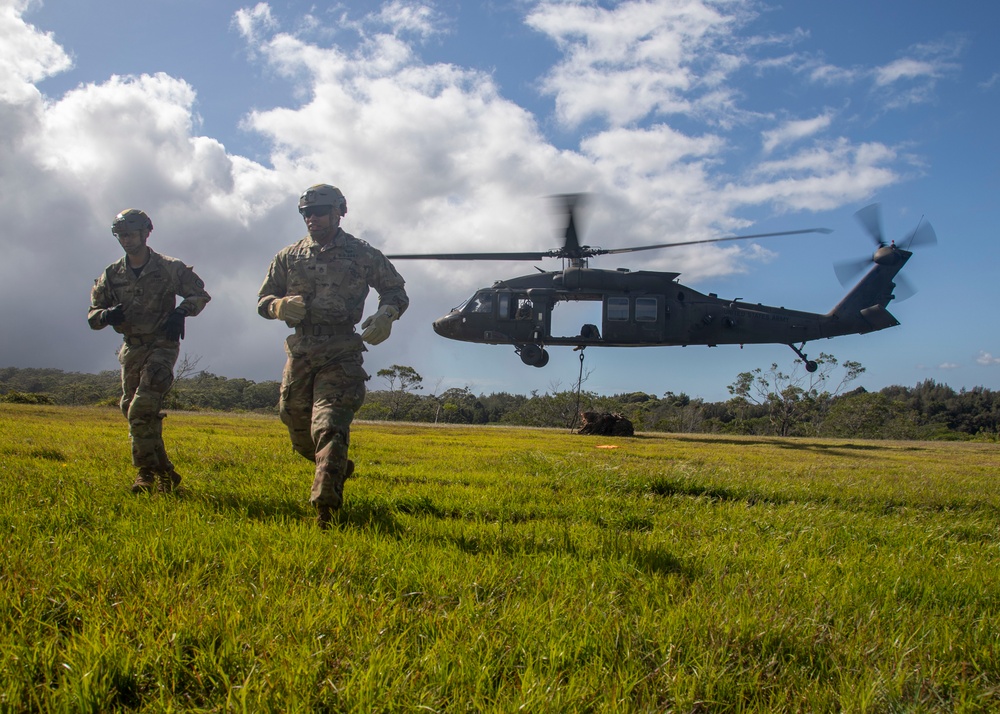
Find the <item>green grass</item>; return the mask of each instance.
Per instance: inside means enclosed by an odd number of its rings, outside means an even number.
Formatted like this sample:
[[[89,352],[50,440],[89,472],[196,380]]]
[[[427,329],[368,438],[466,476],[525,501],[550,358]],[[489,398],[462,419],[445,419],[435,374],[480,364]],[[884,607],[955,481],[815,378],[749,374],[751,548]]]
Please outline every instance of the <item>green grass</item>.
[[[970,712],[1000,710],[1000,447],[991,444],[745,438],[675,435],[599,438],[552,430],[357,424],[351,441],[356,470],[334,529],[319,531],[307,501],[312,465],[293,454],[281,423],[269,417],[173,413],[164,424],[168,448],[184,480],[179,496],[132,495],[126,424],[116,410],[0,404],[0,711],[383,711]]]

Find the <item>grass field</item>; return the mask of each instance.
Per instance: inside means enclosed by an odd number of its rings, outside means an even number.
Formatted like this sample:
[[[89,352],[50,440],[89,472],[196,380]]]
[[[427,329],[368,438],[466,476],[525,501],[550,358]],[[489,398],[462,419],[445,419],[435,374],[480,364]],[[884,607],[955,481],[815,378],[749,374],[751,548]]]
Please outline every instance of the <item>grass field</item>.
[[[988,444],[647,435],[609,439],[549,430],[357,424],[351,448],[357,468],[334,529],[319,531],[307,500],[312,465],[293,454],[277,418],[215,414],[172,414],[165,423],[166,443],[184,479],[180,495],[132,495],[126,423],[116,410],[0,405],[0,711],[386,711],[967,712],[1000,710],[1000,446]]]

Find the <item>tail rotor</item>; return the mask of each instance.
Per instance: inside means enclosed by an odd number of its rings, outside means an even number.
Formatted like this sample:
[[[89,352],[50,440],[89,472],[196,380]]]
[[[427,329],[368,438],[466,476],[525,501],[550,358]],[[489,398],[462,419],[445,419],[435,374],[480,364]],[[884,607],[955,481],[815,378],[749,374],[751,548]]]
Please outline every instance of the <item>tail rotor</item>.
[[[872,255],[836,263],[834,267],[835,273],[843,286],[851,286],[861,273],[874,264],[891,265],[898,263],[901,259],[899,251],[910,251],[914,248],[934,245],[937,241],[936,234],[932,226],[922,219],[916,228],[903,239],[898,246],[894,241],[886,243],[882,226],[881,205],[876,203],[865,207],[856,212],[855,216],[876,245],[876,250]],[[894,293],[896,301],[902,301],[912,296],[916,291],[915,287],[901,275],[896,275],[894,279],[896,286]]]

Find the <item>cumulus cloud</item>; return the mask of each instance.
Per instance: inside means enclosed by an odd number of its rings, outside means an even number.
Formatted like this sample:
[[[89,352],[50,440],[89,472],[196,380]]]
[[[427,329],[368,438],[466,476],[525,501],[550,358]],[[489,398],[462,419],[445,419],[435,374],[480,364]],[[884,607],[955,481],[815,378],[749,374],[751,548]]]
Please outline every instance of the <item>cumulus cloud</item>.
[[[90,281],[119,254],[108,227],[114,214],[126,207],[142,207],[154,218],[153,248],[193,263],[215,298],[190,331],[206,370],[257,379],[277,377],[282,329],[255,316],[255,294],[273,252],[303,234],[294,200],[303,187],[325,180],[341,184],[350,202],[345,227],[391,253],[544,249],[557,247],[561,225],[537,197],[577,191],[593,191],[585,241],[607,247],[705,238],[746,227],[741,211],[823,210],[843,206],[902,179],[905,159],[895,148],[873,141],[857,142],[836,130],[836,115],[818,107],[811,119],[779,121],[743,110],[732,81],[754,46],[732,40],[752,16],[749,2],[638,0],[607,9],[588,2],[539,2],[523,20],[561,49],[562,59],[542,76],[542,87],[554,98],[556,116],[567,126],[587,126],[569,146],[557,146],[544,134],[552,117],[540,117],[504,96],[490,74],[451,63],[425,63],[416,43],[444,30],[448,22],[429,4],[394,1],[327,34],[285,26],[265,2],[237,11],[231,19],[253,62],[303,88],[297,103],[247,110],[241,127],[267,146],[262,162],[230,153],[216,137],[198,135],[197,91],[185,78],[161,74],[109,76],[47,100],[36,88],[41,79],[69,67],[68,55],[48,34],[23,22],[21,0],[0,0],[0,131],[0,216],[7,259],[0,265],[0,301],[25,308],[5,315],[4,333],[25,336],[3,342],[0,364],[40,365],[89,370],[114,367],[110,335],[91,335],[83,320]],[[430,320],[499,274],[497,265],[407,264],[401,267],[414,298],[412,310],[397,327],[415,355],[447,363],[445,348],[429,329]],[[741,271],[748,261],[771,257],[764,248],[731,246],[677,250],[668,265],[693,279]],[[769,160],[749,168],[727,164],[739,139],[730,134],[736,115],[764,140]],[[683,130],[666,118],[705,119],[699,131]],[[665,265],[666,259],[647,254],[643,266]]]
[[[724,82],[746,59],[726,41],[747,12],[748,2],[734,2],[729,7],[732,14],[724,14],[712,2],[659,2],[643,0],[621,3],[610,9],[582,1],[541,1],[526,18],[527,24],[551,37],[564,53],[564,59],[545,76],[543,87],[556,97],[557,116],[570,127],[596,117],[616,126],[628,125],[653,113],[662,116],[697,112],[701,106],[726,107],[731,91]]]
[[[3,39],[2,50],[0,54],[0,102],[19,102],[37,98],[38,93],[33,83],[70,68],[72,62],[66,52],[54,40],[51,33],[40,31],[23,20],[22,15],[29,5],[29,0],[6,0],[0,3],[0,35]]]
[[[984,366],[995,365],[1000,364],[1000,357],[996,357],[990,353],[985,351],[980,351],[980,352],[976,360],[977,363]]]

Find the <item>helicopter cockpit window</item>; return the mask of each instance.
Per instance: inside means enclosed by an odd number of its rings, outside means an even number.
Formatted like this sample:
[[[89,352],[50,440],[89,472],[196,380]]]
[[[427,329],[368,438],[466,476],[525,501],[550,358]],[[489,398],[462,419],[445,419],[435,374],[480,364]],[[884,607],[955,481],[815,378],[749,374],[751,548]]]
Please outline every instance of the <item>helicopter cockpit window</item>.
[[[467,313],[492,313],[493,307],[493,294],[485,291],[476,294],[467,304],[463,311]]]
[[[607,319],[610,321],[627,321],[629,318],[629,298],[625,297],[609,297],[607,300]]]
[[[635,301],[635,320],[638,322],[656,322],[658,313],[656,298],[649,298],[637,297]]]

